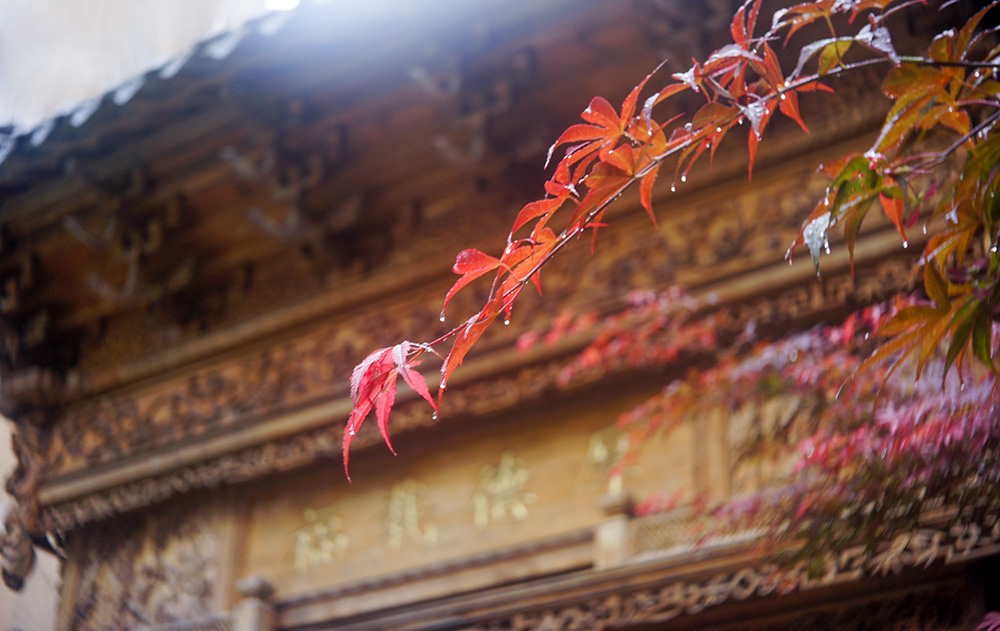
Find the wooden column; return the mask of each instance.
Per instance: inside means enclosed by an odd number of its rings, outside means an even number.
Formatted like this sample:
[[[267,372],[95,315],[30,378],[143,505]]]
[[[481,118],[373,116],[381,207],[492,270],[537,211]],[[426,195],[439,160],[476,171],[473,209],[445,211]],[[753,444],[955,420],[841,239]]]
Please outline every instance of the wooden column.
[[[628,559],[630,552],[629,524],[634,514],[634,501],[628,490],[618,489],[605,494],[601,499],[601,506],[605,518],[595,531],[595,548],[594,565],[596,569],[604,569],[622,565]]]
[[[233,626],[233,631],[274,631],[276,627],[276,615],[271,599],[274,593],[274,586],[267,580],[258,576],[252,576],[240,580],[236,585],[241,598],[234,608],[232,616]]]

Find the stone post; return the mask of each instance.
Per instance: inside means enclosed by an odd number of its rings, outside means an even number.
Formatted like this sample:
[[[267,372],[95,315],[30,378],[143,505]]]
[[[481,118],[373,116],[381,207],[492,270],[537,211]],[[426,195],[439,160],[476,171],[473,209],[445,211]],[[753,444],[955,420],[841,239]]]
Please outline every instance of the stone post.
[[[241,598],[234,608],[232,613],[233,631],[274,631],[276,627],[276,615],[271,599],[274,593],[274,587],[268,580],[258,576],[250,576],[238,581],[236,586]]]
[[[615,487],[601,498],[601,508],[605,518],[597,528],[595,534],[595,551],[594,564],[596,569],[605,569],[623,565],[628,558],[630,554],[629,524],[634,514],[634,502],[630,492]]]

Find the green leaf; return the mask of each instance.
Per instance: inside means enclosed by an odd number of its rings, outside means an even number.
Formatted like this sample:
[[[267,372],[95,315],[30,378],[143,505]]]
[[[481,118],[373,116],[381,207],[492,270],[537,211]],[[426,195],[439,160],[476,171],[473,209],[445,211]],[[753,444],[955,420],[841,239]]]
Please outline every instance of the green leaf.
[[[939,309],[946,309],[950,308],[950,301],[947,283],[938,271],[933,262],[927,262],[924,267],[924,280],[925,290],[929,298],[933,300]]]
[[[821,75],[827,74],[832,69],[840,65],[843,57],[849,49],[853,41],[852,39],[842,39],[831,42],[825,45],[820,53],[818,63],[818,73]]]
[[[860,231],[860,228],[870,206],[870,204],[863,204],[857,206],[849,212],[843,216],[845,240],[848,248],[852,277],[854,273],[854,254],[855,244]]]
[[[979,312],[977,308],[981,304],[973,302],[960,308],[952,319],[951,324],[954,328],[952,339],[947,352],[942,380],[946,378],[949,371],[956,359],[964,350],[970,337],[974,323]]]
[[[974,326],[972,333],[972,346],[974,355],[994,372],[998,372],[993,360],[992,339],[992,326],[993,322],[987,309],[983,309],[976,320]]]

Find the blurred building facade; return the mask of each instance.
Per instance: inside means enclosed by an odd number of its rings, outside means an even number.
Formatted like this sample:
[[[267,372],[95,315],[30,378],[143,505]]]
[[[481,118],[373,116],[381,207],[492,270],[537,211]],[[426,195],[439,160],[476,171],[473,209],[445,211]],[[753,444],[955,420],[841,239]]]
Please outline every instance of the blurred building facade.
[[[525,298],[508,330],[492,331],[456,375],[439,417],[415,397],[402,394],[390,424],[398,457],[389,454],[372,422],[357,436],[349,484],[339,459],[351,368],[372,349],[447,331],[439,316],[455,253],[469,247],[498,252],[517,208],[541,194],[547,146],[598,93],[618,102],[661,58],[690,59],[724,44],[734,3],[547,1],[410,3],[348,15],[337,4],[303,4],[278,28],[265,19],[204,43],[169,72],[151,71],[119,98],[112,94],[15,140],[0,170],[5,411],[13,420],[19,466],[7,483],[14,499],[3,547],[5,579],[15,587],[30,571],[32,545],[59,548],[65,555],[56,627],[70,631],[109,629],[461,629],[504,630],[659,628],[960,629],[983,617],[989,560],[1000,544],[990,533],[940,532],[907,548],[882,576],[846,557],[822,577],[784,571],[754,554],[750,534],[732,533],[695,547],[686,505],[703,492],[726,498],[757,489],[759,474],[731,467],[730,442],[741,431],[738,417],[715,409],[645,449],[637,464],[609,481],[610,468],[625,444],[610,422],[621,410],[659,386],[658,375],[605,370],[566,392],[557,377],[584,340],[517,353],[516,335],[551,322],[562,310],[620,307],[631,290],[683,285],[764,326],[793,328],[837,316],[886,297],[906,280],[910,263],[885,224],[864,235],[853,280],[846,257],[831,256],[821,284],[808,264],[789,268],[783,254],[823,186],[812,169],[872,135],[885,112],[871,75],[843,81],[835,97],[809,102],[810,136],[779,125],[761,149],[752,187],[747,183],[744,151],[721,153],[674,194],[658,189],[661,223],[651,229],[636,197],[624,197],[592,257],[583,245],[546,268],[545,299]],[[662,515],[635,517],[632,499],[658,491],[676,494],[683,508]],[[448,307],[456,322],[472,313],[483,292],[470,287]],[[795,593],[776,596],[791,581]]]

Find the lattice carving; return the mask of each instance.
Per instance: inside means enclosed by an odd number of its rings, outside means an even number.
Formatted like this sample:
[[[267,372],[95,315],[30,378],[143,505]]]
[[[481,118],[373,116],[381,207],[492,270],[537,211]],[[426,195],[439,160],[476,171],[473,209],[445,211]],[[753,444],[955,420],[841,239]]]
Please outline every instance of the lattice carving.
[[[705,578],[675,581],[659,586],[620,592],[561,607],[524,612],[468,627],[463,631],[603,631],[636,624],[660,623],[685,615],[695,614],[724,603],[777,594],[784,594],[858,580],[874,574],[897,574],[906,569],[942,562],[947,563],[994,554],[1000,550],[1000,523],[994,515],[984,520],[983,525],[961,523],[940,529],[926,528],[913,533],[900,534],[874,555],[866,554],[863,548],[849,549],[827,560],[823,573],[816,575],[802,566],[786,567],[768,563],[721,572]],[[962,629],[977,612],[959,607],[961,593],[957,590],[939,598],[920,597],[895,607],[879,602],[885,613],[874,618],[858,619],[836,616],[826,620],[816,628],[840,631],[878,629]]]

